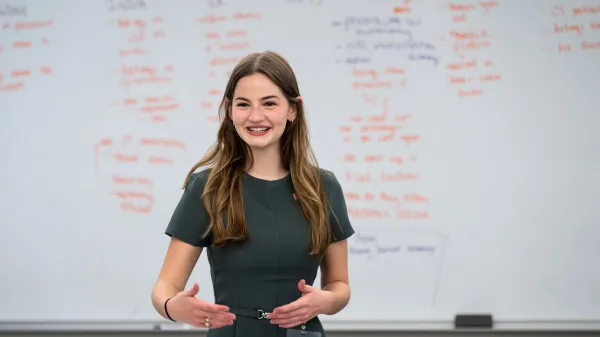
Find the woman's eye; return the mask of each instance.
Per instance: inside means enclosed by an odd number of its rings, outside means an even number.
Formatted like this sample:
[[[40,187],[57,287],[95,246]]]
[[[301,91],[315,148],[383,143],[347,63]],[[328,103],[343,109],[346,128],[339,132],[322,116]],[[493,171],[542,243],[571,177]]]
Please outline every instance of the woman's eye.
[[[238,102],[237,107],[246,107],[249,105],[245,103],[239,103]]]
[[[265,105],[269,107],[275,106],[277,104],[274,102],[266,102]]]

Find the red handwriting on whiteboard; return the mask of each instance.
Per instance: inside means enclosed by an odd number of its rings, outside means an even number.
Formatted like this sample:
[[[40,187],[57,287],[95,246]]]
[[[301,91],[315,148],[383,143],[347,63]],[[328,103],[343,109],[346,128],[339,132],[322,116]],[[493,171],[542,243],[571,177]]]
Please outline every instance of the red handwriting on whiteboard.
[[[222,93],[220,89],[224,80],[229,77],[232,69],[249,51],[253,47],[251,42],[252,36],[250,29],[252,21],[262,20],[261,14],[253,12],[236,12],[226,15],[219,13],[212,13],[212,6],[206,14],[194,20],[202,32],[203,43],[202,50],[211,56],[208,61],[208,70],[206,74],[207,82],[215,86],[200,96],[200,101],[198,105],[205,115],[206,120],[210,122],[219,122],[218,109],[222,99]]]
[[[365,193],[345,192],[345,196],[348,200],[363,201],[371,202],[376,201],[382,201],[392,203],[406,203],[425,204],[429,202],[429,199],[426,197],[417,193],[407,193],[400,195],[390,194],[385,192],[373,193],[369,192]]]
[[[552,33],[556,39],[556,46],[547,49],[560,53],[585,52],[600,52],[600,4],[594,5],[586,5],[578,4],[578,1],[565,2],[562,4],[556,4],[551,7],[542,9],[542,13],[547,15],[551,28],[545,30]]]
[[[127,0],[114,5],[109,6],[109,16],[108,23],[114,30],[117,36],[116,42],[119,43],[118,55],[122,58],[126,58],[151,54],[150,43],[155,43],[165,39],[168,35],[165,26],[165,19],[160,15],[150,15],[147,7],[144,1],[140,0]]]
[[[338,126],[342,142],[347,146],[347,152],[340,155],[346,169],[340,173],[349,186],[345,194],[350,217],[365,219],[385,219],[406,221],[429,220],[427,208],[430,200],[422,193],[412,193],[398,194],[397,191],[417,190],[423,178],[418,167],[419,162],[416,154],[424,138],[414,126],[415,115],[409,105],[402,101],[401,97],[411,89],[411,83],[408,79],[410,62],[427,59],[432,55],[424,54],[414,55],[403,60],[396,58],[388,63],[378,56],[387,56],[386,50],[402,49],[402,44],[373,42],[374,37],[364,35],[358,40],[343,44],[335,43],[334,50],[345,50],[349,53],[358,53],[345,58],[336,58],[335,63],[345,63],[349,73],[348,89],[357,94],[350,96],[358,98],[354,110],[343,113],[346,117]],[[406,26],[397,30],[402,34],[410,35],[409,26],[418,25],[419,20],[412,19],[413,1],[409,0],[396,1],[393,8],[394,17],[388,20],[390,26],[405,22]],[[342,21],[334,21],[333,27],[342,26]],[[372,46],[376,51],[371,53],[368,46]],[[384,22],[388,19],[380,19],[373,22]],[[361,52],[369,51],[369,57]],[[429,48],[432,44],[422,43]],[[356,187],[362,192],[353,191]]]
[[[479,2],[471,1],[473,2],[465,1],[453,1],[449,3],[447,8],[450,12],[452,16],[452,20],[455,22],[465,22],[470,17],[474,15],[484,15],[489,14],[491,10],[499,6],[499,1],[477,1]]]
[[[103,162],[109,162],[112,168],[120,164],[126,165],[129,164],[147,164],[166,165],[175,164],[182,156],[186,150],[186,144],[180,140],[174,139],[170,139],[143,137],[134,137],[131,135],[127,135],[119,139],[109,138],[105,138],[96,143],[94,148],[96,169]]]
[[[170,95],[151,95],[143,96],[139,99],[135,97],[126,97],[119,101],[115,105],[137,112],[140,116],[142,121],[155,122],[165,122],[171,120],[172,114],[180,109],[180,105],[176,98]]]
[[[348,208],[350,218],[351,217],[365,219],[365,218],[378,219],[392,219],[394,218],[398,220],[429,220],[430,218],[429,212],[426,210],[417,210],[405,209],[401,210],[391,211],[387,209],[364,207],[358,207],[352,206]]]
[[[406,87],[406,78],[401,75],[405,75],[405,71],[404,68],[398,67],[387,67],[383,70],[379,70],[372,68],[353,67],[352,72],[353,78],[352,87],[355,90],[359,90],[366,94],[372,93],[381,89],[396,89]]]
[[[167,35],[163,25],[164,19],[160,16],[156,16],[150,19],[131,17],[127,17],[119,16],[119,17],[111,19],[109,21],[111,25],[124,34],[124,41],[131,43],[140,43],[158,39],[163,39]],[[121,56],[125,56],[138,53],[147,53],[147,51],[141,49],[134,53],[131,48],[125,48],[120,51]]]
[[[422,207],[430,202],[427,197],[417,193],[409,193],[402,195],[394,195],[383,192],[375,193],[365,193],[345,192],[345,197],[351,205],[349,208],[349,214],[351,217],[380,219],[393,218],[400,220],[430,220],[429,212]]]
[[[391,115],[388,106],[388,99],[386,98],[381,101],[380,107],[381,111],[380,114],[372,114],[368,116],[355,116],[350,118],[348,123],[339,127],[342,133],[343,141],[348,142],[358,141],[362,143],[380,142],[384,143],[395,142],[400,142],[409,145],[413,142],[419,141],[420,137],[417,135],[404,133],[402,130],[403,126],[410,117],[410,114],[401,114]]]
[[[484,95],[495,83],[502,80],[502,74],[496,67],[495,61],[487,55],[494,55],[488,50],[493,50],[496,37],[485,27],[474,28],[472,24],[464,24],[471,18],[479,17],[483,18],[488,15],[492,15],[501,4],[497,1],[481,1],[477,2],[451,2],[448,7],[449,12],[455,25],[439,40],[451,43],[455,56],[449,59],[445,65],[447,73],[447,84],[455,88],[457,97],[473,97]]]
[[[421,178],[420,173],[416,172],[403,171],[385,172],[373,173],[375,172],[355,172],[347,169],[346,174],[346,181],[353,182],[365,183],[386,182],[418,181]]]
[[[108,7],[108,24],[117,38],[113,41],[120,66],[114,70],[118,82],[114,83],[121,89],[117,97],[113,97],[108,103],[111,107],[119,109],[115,118],[120,118],[132,114],[140,121],[152,123],[162,123],[171,121],[180,110],[181,106],[173,87],[175,69],[169,56],[162,58],[160,54],[149,58],[148,56],[165,47],[164,42],[168,36],[165,19],[161,13],[151,13],[152,9],[142,0],[116,0]]]
[[[173,80],[173,66],[169,64],[161,66],[140,65],[122,65],[119,74],[121,79],[120,84],[124,86],[140,85],[162,83],[171,83]]]
[[[412,8],[411,4],[412,0],[403,0],[401,5],[398,5],[394,7],[394,13],[399,14],[408,14],[412,12]]]
[[[154,183],[151,174],[151,169],[175,165],[182,161],[187,147],[185,143],[176,139],[149,137],[136,137],[131,134],[116,138],[106,137],[95,143],[94,150],[96,174],[110,177],[109,181],[102,182],[108,190],[108,196],[117,201],[120,209],[125,212],[150,213],[154,204]]]
[[[54,21],[50,19],[38,20],[24,20],[20,19],[20,21],[0,23],[0,31],[4,38],[6,44],[0,43],[0,55],[5,54],[10,54],[16,60],[23,59],[29,54],[43,54],[46,47],[50,45],[50,40],[49,35],[50,29],[54,27]],[[8,63],[0,68],[0,92],[7,92],[24,90],[29,82],[37,79],[48,78],[53,72],[52,66],[47,64],[40,64],[36,66],[29,65],[21,67],[17,66],[18,62],[14,62],[15,66],[9,68],[5,67]]]
[[[0,92],[5,91],[11,91],[24,90],[26,82],[33,78],[47,76],[52,74],[52,67],[48,66],[43,66],[38,68],[25,68],[10,70],[5,73],[0,72]]]
[[[110,188],[111,192],[110,193],[117,201],[119,209],[124,212],[130,212],[144,214],[148,214],[152,212],[154,204],[154,197],[153,180],[149,178],[131,176],[113,175]]]

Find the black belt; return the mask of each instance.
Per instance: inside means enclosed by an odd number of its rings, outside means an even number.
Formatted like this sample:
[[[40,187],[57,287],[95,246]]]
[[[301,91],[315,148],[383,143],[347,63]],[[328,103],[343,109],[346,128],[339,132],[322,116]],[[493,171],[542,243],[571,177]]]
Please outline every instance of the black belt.
[[[229,312],[230,312],[236,315],[239,315],[247,317],[254,318],[261,320],[261,319],[265,319],[267,314],[271,313],[270,312],[260,309],[245,309],[229,307]]]

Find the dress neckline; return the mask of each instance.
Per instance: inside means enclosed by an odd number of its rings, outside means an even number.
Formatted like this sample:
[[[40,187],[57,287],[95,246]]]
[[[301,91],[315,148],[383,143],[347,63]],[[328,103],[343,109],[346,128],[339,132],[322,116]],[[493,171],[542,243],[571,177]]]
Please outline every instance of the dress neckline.
[[[290,179],[290,175],[289,171],[284,177],[278,179],[272,180],[264,179],[253,176],[248,173],[249,172],[244,171],[244,175],[248,180],[264,184],[277,184],[281,183],[286,182]]]

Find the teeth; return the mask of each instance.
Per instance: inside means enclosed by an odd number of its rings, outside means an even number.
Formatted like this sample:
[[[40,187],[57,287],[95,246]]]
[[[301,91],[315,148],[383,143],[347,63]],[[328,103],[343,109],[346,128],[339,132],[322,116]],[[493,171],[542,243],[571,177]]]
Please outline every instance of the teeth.
[[[252,131],[261,132],[268,130],[268,128],[248,128]]]

